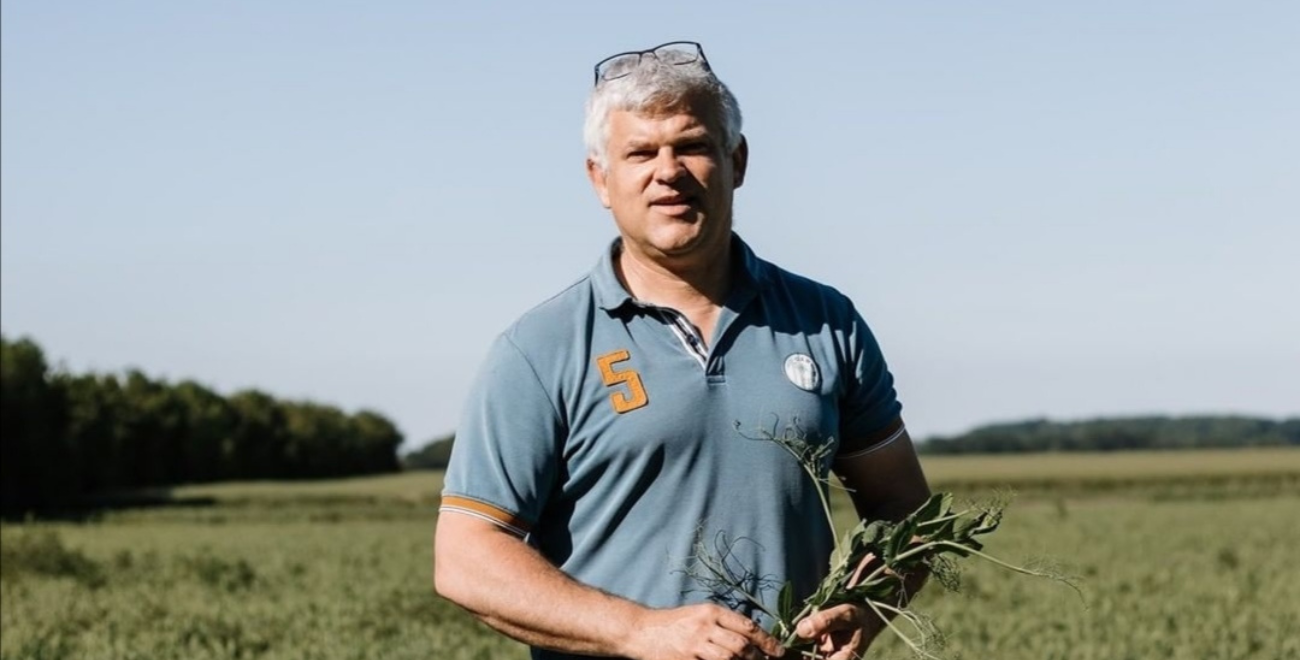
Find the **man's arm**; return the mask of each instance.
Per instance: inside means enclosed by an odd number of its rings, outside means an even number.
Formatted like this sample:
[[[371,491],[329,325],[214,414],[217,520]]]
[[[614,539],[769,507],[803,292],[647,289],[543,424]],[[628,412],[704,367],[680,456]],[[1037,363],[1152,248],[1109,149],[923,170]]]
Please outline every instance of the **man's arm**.
[[[783,652],[778,643],[748,618],[715,605],[697,605],[661,610],[648,608],[579,583],[554,566],[524,540],[502,527],[468,515],[446,512],[438,520],[435,543],[435,588],[442,596],[458,604],[495,629],[528,644],[572,653],[624,657],[640,660],[693,660],[700,658],[747,659],[763,657],[759,653],[778,656]]]
[[[913,444],[907,432],[904,428],[898,437],[877,448],[858,454],[836,459],[833,469],[845,486],[860,518],[868,520],[900,520],[913,512],[929,498],[931,493]]]
[[[874,449],[837,459],[832,468],[849,491],[850,497],[860,518],[867,520],[900,520],[919,508],[931,495],[913,444],[905,430],[900,430],[901,435]],[[821,650],[829,654],[828,660],[845,660],[858,657],[886,626],[877,615],[864,607],[852,605],[840,605],[812,614],[797,625],[797,633],[805,639],[822,638]],[[904,575],[902,605],[919,590],[927,577],[923,572]]]

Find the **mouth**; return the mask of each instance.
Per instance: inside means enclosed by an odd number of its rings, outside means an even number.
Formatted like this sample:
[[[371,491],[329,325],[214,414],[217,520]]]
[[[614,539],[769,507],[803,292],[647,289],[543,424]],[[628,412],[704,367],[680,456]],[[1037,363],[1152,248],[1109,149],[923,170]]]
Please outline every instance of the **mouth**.
[[[651,201],[650,206],[660,212],[671,216],[687,214],[693,210],[695,201],[693,197],[686,195],[677,194],[660,197]]]

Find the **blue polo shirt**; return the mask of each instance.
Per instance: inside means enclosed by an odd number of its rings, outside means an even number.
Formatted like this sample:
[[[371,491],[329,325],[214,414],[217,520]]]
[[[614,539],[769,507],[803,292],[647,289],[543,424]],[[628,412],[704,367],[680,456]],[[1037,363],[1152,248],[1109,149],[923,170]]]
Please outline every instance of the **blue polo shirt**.
[[[850,301],[834,289],[786,271],[757,257],[738,236],[733,236],[733,285],[711,341],[705,343],[679,312],[634,300],[616,277],[613,262],[621,245],[617,240],[590,274],[524,315],[495,340],[468,397],[445,479],[441,512],[477,516],[513,531],[576,580],[652,607],[667,607],[710,601],[736,606],[731,598],[690,576],[694,542],[701,541],[728,557],[728,564],[748,589],[774,607],[782,582],[792,580],[800,599],[810,593],[826,569],[833,542],[815,486],[791,454],[764,434],[796,434],[807,442],[826,445],[825,462],[866,451],[900,436],[902,425],[892,379],[874,337]],[[566,657],[535,649],[535,658]],[[769,625],[759,613],[737,608]]]

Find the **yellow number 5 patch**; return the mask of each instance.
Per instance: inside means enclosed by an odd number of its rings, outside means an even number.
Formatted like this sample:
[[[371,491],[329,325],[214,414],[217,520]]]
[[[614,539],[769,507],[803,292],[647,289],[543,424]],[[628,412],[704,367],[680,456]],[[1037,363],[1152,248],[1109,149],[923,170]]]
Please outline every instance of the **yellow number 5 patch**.
[[[615,411],[620,414],[628,412],[644,406],[648,404],[648,398],[639,375],[635,370],[629,369],[622,371],[614,371],[614,365],[630,359],[630,353],[626,350],[619,350],[596,357],[596,361],[605,385],[611,387],[626,383],[627,391],[616,391],[610,395],[610,401]]]

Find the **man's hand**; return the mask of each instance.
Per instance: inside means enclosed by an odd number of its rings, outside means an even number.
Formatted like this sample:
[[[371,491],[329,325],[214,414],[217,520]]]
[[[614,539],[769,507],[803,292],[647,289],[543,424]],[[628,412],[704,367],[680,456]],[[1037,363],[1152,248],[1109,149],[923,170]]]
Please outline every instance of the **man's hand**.
[[[810,615],[797,623],[795,632],[802,638],[816,641],[818,650],[825,655],[826,660],[857,660],[883,628],[883,622],[865,607],[852,604],[842,604]]]
[[[716,605],[705,604],[658,610],[650,610],[642,617],[630,642],[630,656],[641,660],[760,660],[769,656],[779,657],[785,653],[779,642],[764,631],[750,618]]]

